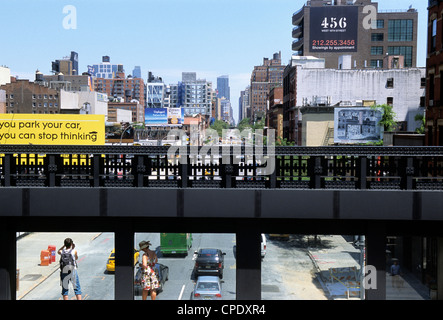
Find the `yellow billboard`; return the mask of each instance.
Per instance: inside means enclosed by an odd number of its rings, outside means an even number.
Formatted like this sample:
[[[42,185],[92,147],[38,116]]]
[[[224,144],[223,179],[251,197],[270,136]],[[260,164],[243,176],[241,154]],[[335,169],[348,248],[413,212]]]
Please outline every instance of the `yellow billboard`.
[[[105,145],[105,119],[104,115],[43,114],[0,114],[0,144],[13,144],[60,145]]]

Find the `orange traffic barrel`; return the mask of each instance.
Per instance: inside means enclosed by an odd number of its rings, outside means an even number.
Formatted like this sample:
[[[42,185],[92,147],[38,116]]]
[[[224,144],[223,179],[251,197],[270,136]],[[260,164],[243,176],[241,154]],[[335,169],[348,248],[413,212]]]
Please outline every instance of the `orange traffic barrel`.
[[[50,252],[47,250],[42,250],[41,253],[40,257],[41,261],[41,266],[48,266],[50,261]]]
[[[50,263],[55,262],[56,256],[56,246],[54,245],[50,245],[48,246],[48,250],[50,253]]]

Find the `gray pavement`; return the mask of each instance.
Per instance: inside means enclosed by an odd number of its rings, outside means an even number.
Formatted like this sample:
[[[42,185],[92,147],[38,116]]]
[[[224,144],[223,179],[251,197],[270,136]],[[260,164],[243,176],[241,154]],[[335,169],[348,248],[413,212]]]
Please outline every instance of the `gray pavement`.
[[[340,287],[343,288],[337,281],[333,282],[336,286],[334,287],[329,280],[330,268],[345,268],[356,267],[359,271],[360,267],[360,249],[356,248],[352,243],[347,241],[343,236],[337,235],[323,235],[318,238],[317,242],[314,241],[313,236],[310,237],[308,252],[317,270],[319,280],[322,284],[324,290],[332,293],[331,298],[338,299],[349,298],[344,294],[340,295]],[[411,274],[404,270],[404,274],[395,279],[387,273],[386,278],[386,300],[430,300],[429,289]],[[350,300],[359,298],[350,296]]]
[[[18,301],[23,298],[36,287],[54,273],[59,271],[59,255],[56,254],[55,261],[46,266],[41,265],[40,255],[42,250],[47,250],[49,245],[55,245],[57,250],[63,246],[64,239],[68,237],[72,238],[75,244],[80,247],[87,244],[101,234],[99,233],[53,233],[55,232],[45,233],[40,232],[38,233],[31,233],[21,236],[17,241],[17,261],[18,277],[19,281],[18,285],[19,289],[16,296]]]

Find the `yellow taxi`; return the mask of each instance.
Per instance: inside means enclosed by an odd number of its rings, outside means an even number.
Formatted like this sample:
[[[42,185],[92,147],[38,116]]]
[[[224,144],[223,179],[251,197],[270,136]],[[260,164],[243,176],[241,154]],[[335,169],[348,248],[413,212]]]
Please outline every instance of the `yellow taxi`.
[[[107,261],[106,266],[106,270],[109,272],[115,272],[115,249],[113,249],[110,254]],[[139,261],[139,256],[140,254],[138,250],[136,249],[134,249],[134,267]]]

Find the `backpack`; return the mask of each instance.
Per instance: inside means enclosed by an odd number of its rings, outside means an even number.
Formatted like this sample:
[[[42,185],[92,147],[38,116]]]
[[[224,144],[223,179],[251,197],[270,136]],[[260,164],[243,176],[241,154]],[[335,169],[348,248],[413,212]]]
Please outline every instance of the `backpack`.
[[[60,268],[61,272],[66,273],[70,273],[75,267],[75,263],[74,258],[71,252],[72,252],[73,249],[72,249],[68,251],[64,250],[61,252],[60,263]]]

